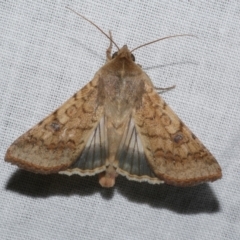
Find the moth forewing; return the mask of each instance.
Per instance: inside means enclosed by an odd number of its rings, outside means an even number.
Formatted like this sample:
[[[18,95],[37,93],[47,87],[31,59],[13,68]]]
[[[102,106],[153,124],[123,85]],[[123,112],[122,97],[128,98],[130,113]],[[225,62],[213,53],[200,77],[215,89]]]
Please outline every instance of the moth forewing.
[[[121,174],[129,179],[141,182],[146,181],[153,184],[165,182],[177,186],[192,186],[203,182],[216,180],[222,177],[221,168],[213,156],[184,124],[157,93],[150,79],[140,66],[134,62],[134,56],[125,44],[120,50],[109,35],[104,33],[110,40],[110,46],[107,50],[107,63],[99,69],[92,80],[59,108],[41,122],[17,139],[9,148],[6,153],[5,160],[17,165],[22,168],[33,172],[46,174],[58,172],[69,175],[78,174],[82,176],[99,174],[99,183],[104,187],[114,187],[116,175]],[[111,59],[112,42],[119,50]],[[99,29],[95,24],[85,18],[88,21]]]
[[[103,106],[99,106],[97,101],[98,91],[98,85],[99,79],[97,74],[92,81],[87,84],[84,88],[75,94],[59,108],[46,118],[40,122],[34,127],[14,141],[7,151],[5,158],[5,161],[15,164],[24,169],[38,173],[52,173],[67,169],[72,163],[74,163],[83,150],[89,137],[96,127],[100,119],[103,115]]]
[[[152,87],[147,84],[145,86],[146,91],[142,99],[142,107],[136,110],[134,116],[133,116],[136,123],[136,127],[142,141],[148,161],[152,170],[158,178],[163,180],[169,184],[179,186],[190,186],[209,181],[214,181],[222,177],[221,169],[215,158],[188,128],[184,124],[172,110],[157,93]]]

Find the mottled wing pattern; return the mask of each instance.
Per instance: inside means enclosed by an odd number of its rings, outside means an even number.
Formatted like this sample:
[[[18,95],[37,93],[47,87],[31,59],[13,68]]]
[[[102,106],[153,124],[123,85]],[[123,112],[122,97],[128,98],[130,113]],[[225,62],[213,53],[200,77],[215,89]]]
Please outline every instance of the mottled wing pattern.
[[[13,163],[24,169],[38,173],[53,173],[62,170],[66,170],[69,166],[73,164],[80,155],[103,115],[103,107],[99,106],[97,101],[98,93],[98,87],[99,81],[97,73],[92,81],[90,82],[65,103],[57,110],[20,137],[11,145],[7,151],[5,158],[6,161]]]
[[[133,112],[133,118],[135,122],[137,131],[143,144],[145,153],[152,170],[158,178],[165,181],[166,183],[178,186],[189,186],[208,181],[213,181],[222,177],[220,166],[212,155],[206,148],[186,126],[182,122],[178,117],[164,101],[147,81],[145,83],[145,92],[142,99],[142,106]]]
[[[126,128],[125,129],[119,149],[117,155],[116,159],[118,160],[118,164],[117,171],[120,175],[126,176],[129,180],[133,180],[141,182],[146,181],[150,183],[160,183],[164,182],[157,178],[153,172],[150,168],[144,152],[144,149],[135,127],[134,120],[130,119]]]
[[[67,170],[59,172],[60,174],[64,174],[68,175],[77,174],[81,176],[92,175],[102,172],[106,170],[106,162],[108,150],[107,138],[107,134],[105,124],[105,119],[103,115],[98,125],[92,133],[87,142],[85,146],[85,147],[80,155],[77,159]]]

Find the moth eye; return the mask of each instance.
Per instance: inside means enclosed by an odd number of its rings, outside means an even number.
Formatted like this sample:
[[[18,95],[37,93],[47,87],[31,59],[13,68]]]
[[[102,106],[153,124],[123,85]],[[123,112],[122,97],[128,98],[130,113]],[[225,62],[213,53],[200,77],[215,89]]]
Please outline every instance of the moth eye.
[[[116,57],[118,54],[118,52],[116,52],[112,54],[112,59]]]
[[[132,53],[131,55],[131,59],[135,62],[135,57]]]

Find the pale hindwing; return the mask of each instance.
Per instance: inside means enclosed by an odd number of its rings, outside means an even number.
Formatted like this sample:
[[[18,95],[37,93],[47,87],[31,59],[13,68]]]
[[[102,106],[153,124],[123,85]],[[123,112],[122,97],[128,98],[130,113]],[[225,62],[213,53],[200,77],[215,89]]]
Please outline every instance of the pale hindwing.
[[[137,130],[141,138],[148,161],[156,176],[167,183],[178,186],[189,186],[208,181],[213,181],[222,177],[221,168],[213,156],[197,138],[183,123],[152,87],[145,81],[145,92],[143,95],[141,107],[136,109],[133,115]]]
[[[107,140],[107,136],[105,124],[105,119],[103,115],[98,125],[88,140],[88,141],[84,149],[81,154],[69,169],[59,172],[59,173],[68,175],[77,174],[81,176],[92,175],[102,172],[106,170],[106,162],[108,149]]]
[[[125,129],[119,149],[117,155],[116,159],[118,160],[118,164],[117,171],[120,175],[126,176],[129,180],[133,180],[141,182],[145,181],[151,183],[164,183],[159,179],[158,179],[150,168],[148,162],[146,158],[142,144],[137,132],[135,126],[133,119],[130,119],[128,124]]]
[[[34,127],[17,139],[9,148],[5,156],[5,160],[15,164],[27,170],[39,173],[52,173],[65,170],[74,163],[81,153],[87,143],[89,138],[98,124],[103,115],[103,107],[98,105],[98,86],[99,82],[98,73],[96,73],[94,79],[90,82],[65,103],[58,109]]]

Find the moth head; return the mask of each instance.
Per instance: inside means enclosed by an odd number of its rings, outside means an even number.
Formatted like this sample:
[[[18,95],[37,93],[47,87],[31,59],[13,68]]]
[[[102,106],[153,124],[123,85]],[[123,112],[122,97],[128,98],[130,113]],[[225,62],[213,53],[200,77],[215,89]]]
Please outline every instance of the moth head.
[[[112,59],[114,59],[118,57],[120,58],[124,58],[131,59],[134,63],[135,61],[135,57],[130,51],[127,46],[128,45],[124,45],[121,49],[117,51],[112,54]]]
[[[116,58],[118,55],[118,50],[116,53],[115,51],[112,55],[112,59]],[[134,63],[135,61],[135,57],[131,52],[131,58]]]

